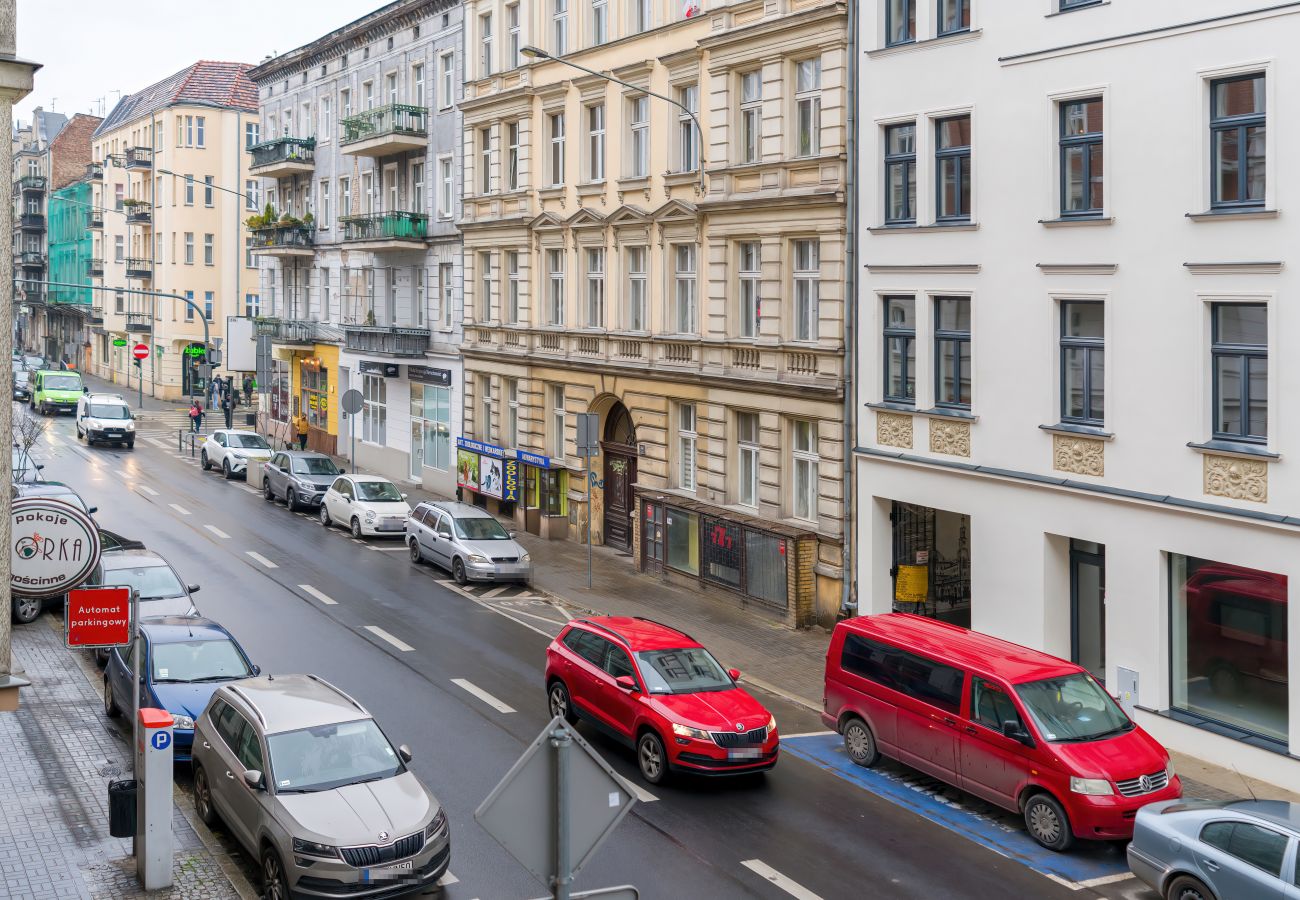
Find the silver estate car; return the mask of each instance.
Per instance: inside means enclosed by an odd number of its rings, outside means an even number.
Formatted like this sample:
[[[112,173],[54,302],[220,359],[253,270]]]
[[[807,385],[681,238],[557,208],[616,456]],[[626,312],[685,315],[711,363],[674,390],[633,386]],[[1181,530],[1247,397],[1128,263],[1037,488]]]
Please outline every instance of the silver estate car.
[[[406,524],[406,538],[412,562],[418,564],[426,559],[451,572],[457,583],[463,585],[470,581],[530,581],[532,572],[530,555],[494,517],[482,509],[461,502],[423,502],[413,510]]]
[[[1130,871],[1169,900],[1300,900],[1300,804],[1269,800],[1223,802],[1171,800],[1143,806],[1137,813],[1133,838],[1127,849]]]
[[[342,691],[314,675],[268,675],[222,684],[196,722],[193,749],[193,785],[196,813],[210,827],[219,817],[260,866],[266,900],[288,900],[292,897],[388,897],[433,886],[448,868],[450,855],[449,824],[440,803],[407,766],[412,754],[404,745],[395,749],[366,709]]]

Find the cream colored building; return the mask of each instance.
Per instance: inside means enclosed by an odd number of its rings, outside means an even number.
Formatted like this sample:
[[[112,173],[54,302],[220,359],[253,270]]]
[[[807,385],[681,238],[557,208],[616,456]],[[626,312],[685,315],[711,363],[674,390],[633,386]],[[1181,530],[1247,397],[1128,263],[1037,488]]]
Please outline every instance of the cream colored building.
[[[846,6],[837,2],[714,2],[703,10],[664,0],[571,6],[564,0],[467,3],[464,120],[465,418],[459,473],[467,498],[516,517],[520,528],[557,538],[583,540],[589,508],[592,541],[631,550],[641,571],[731,590],[741,603],[792,624],[831,621],[840,608],[844,491],[844,323],[846,147]],[[599,445],[588,479],[576,447],[578,416],[596,413]],[[562,59],[531,61],[519,51],[530,44]],[[562,60],[614,75],[624,85],[578,71]],[[698,113],[703,141],[686,112],[662,96]]]
[[[174,294],[192,299],[208,322],[210,337],[224,339],[227,316],[257,315],[261,311],[256,263],[247,250],[248,232],[242,221],[258,207],[256,195],[235,195],[255,187],[248,177],[247,148],[259,141],[256,89],[246,76],[249,64],[201,61],[156,84],[123,98],[94,134],[92,154],[101,167],[93,188],[92,228],[97,230],[92,271],[101,272],[100,285]],[[177,299],[102,291],[98,300],[103,322],[92,330],[92,371],[115,382],[135,387],[142,376],[146,392],[173,399],[203,388],[199,367],[205,326],[199,313]],[[135,343],[146,343],[153,352],[138,369],[130,351]],[[218,364],[218,375],[230,373]]]

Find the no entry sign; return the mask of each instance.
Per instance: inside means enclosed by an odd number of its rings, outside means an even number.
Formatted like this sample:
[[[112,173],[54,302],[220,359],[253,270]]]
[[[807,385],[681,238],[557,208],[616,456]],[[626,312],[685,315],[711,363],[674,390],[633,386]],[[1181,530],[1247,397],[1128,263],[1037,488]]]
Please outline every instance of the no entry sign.
[[[132,638],[133,619],[132,612],[131,589],[126,587],[97,587],[70,590],[65,607],[66,643],[69,648],[115,647],[129,644]]]
[[[140,360],[148,358],[149,354],[149,349],[147,345],[143,343],[136,343],[132,349],[132,353],[135,359]]]

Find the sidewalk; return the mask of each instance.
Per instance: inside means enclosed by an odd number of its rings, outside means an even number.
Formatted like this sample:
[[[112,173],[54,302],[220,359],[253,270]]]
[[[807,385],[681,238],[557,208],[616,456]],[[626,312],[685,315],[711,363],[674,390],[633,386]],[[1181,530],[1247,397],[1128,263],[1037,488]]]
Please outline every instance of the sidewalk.
[[[172,818],[174,848],[173,889],[145,894],[137,881],[130,839],[115,839],[108,835],[107,782],[130,777],[132,761],[126,732],[104,717],[102,702],[83,667],[94,665],[64,647],[58,624],[47,616],[13,630],[14,665],[33,683],[22,690],[21,705],[16,713],[0,713],[0,888],[0,896],[36,900],[48,898],[201,898],[205,900],[251,900],[256,894],[241,875],[229,872],[235,864],[223,851],[210,851],[176,803]]]

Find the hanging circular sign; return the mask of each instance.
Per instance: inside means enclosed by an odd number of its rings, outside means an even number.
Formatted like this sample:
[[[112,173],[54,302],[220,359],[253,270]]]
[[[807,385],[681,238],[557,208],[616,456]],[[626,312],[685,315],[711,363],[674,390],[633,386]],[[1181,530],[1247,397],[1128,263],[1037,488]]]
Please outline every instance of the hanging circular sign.
[[[88,579],[99,562],[101,551],[99,530],[88,514],[70,504],[46,498],[32,497],[13,500],[11,515],[11,592],[17,596],[44,597],[60,595],[80,585]]]

